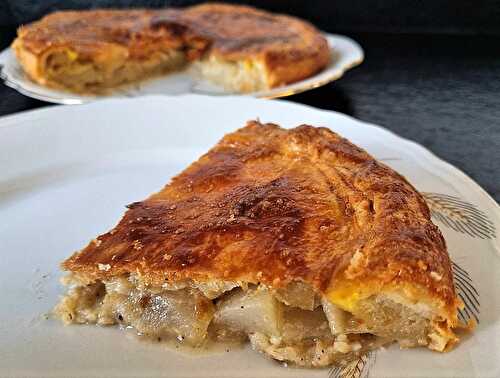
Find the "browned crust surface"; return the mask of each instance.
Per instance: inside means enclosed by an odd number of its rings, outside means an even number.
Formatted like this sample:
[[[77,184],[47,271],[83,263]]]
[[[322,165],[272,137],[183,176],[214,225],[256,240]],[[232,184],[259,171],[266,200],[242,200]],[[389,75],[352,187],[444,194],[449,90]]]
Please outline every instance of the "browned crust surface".
[[[48,49],[61,48],[69,48],[88,59],[99,59],[107,54],[106,49],[126,47],[131,59],[143,59],[159,47],[182,48],[189,38],[194,37],[184,26],[171,23],[170,25],[156,26],[153,21],[158,12],[174,16],[179,11],[173,10],[158,11],[137,9],[135,10],[101,10],[79,11],[61,11],[50,14],[36,22],[22,26],[18,30],[18,38],[22,43],[23,48],[36,55],[41,55]]]
[[[182,9],[140,10],[112,10],[66,11],[53,13],[36,22],[21,27],[18,31],[18,37],[13,46],[16,51],[25,50],[40,58],[48,49],[68,48],[78,53],[80,59],[94,61],[113,59],[113,51],[125,48],[130,59],[143,59],[160,48],[182,49],[186,51],[189,59],[196,59],[206,52],[231,61],[244,60],[252,60],[262,62],[266,70],[271,87],[300,80],[313,74],[327,65],[330,57],[327,41],[313,26],[304,21],[289,16],[273,14],[250,7],[245,6],[218,4],[205,4]]]
[[[159,192],[143,201],[131,204],[123,218],[113,230],[101,236],[63,263],[63,268],[82,274],[92,280],[135,271],[152,282],[174,281],[189,278],[200,280],[219,279],[233,281],[261,282],[274,287],[280,287],[294,280],[304,281],[324,293],[344,281],[359,286],[372,282],[403,287],[416,287],[446,312],[455,314],[456,302],[451,267],[444,240],[438,228],[431,222],[428,208],[422,196],[399,174],[377,161],[364,151],[327,129],[303,125],[288,131],[272,124],[262,124],[252,121],[246,127],[227,135],[213,148],[174,179]]]

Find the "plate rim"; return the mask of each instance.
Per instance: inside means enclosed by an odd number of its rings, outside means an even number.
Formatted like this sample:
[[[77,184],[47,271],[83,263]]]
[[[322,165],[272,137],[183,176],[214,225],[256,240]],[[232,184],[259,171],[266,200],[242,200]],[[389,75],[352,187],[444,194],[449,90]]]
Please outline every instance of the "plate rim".
[[[472,189],[489,203],[491,209],[494,209],[498,222],[500,222],[500,205],[496,201],[480,184],[475,181],[466,173],[459,168],[446,161],[424,146],[412,140],[399,135],[395,132],[379,125],[361,120],[354,117],[337,111],[317,108],[313,106],[282,99],[278,100],[274,99],[267,100],[248,96],[231,95],[225,96],[213,96],[189,93],[178,95],[171,95],[155,94],[139,96],[131,98],[115,97],[105,98],[81,104],[83,112],[85,107],[108,102],[135,101],[143,101],[147,103],[150,99],[181,101],[191,101],[190,97],[204,101],[244,101],[257,102],[264,101],[272,103],[284,103],[288,106],[300,107],[305,110],[323,113],[324,115],[332,114],[337,117],[342,117],[347,119],[351,122],[370,128],[395,138],[399,141],[411,146],[412,149],[417,150],[429,161],[436,162],[442,172],[447,172],[466,183]],[[43,108],[26,110],[13,114],[0,117],[0,128],[5,127],[30,118],[37,114],[41,114],[50,113],[56,111],[74,111],[70,109],[80,109],[80,107],[64,106],[60,106],[53,104]]]

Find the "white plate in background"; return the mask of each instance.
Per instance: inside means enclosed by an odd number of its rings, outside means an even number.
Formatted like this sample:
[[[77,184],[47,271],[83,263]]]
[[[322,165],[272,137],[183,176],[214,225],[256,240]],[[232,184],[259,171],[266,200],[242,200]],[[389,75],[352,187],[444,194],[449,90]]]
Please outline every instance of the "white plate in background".
[[[377,126],[367,124],[344,115],[281,101],[266,101],[243,97],[155,96],[131,99],[109,99],[77,107],[53,107],[0,118],[0,285],[2,296],[0,303],[0,376],[5,377],[255,377],[500,377],[500,251],[498,240],[500,225],[500,207],[472,180],[422,147]],[[97,235],[112,228],[124,212],[126,204],[142,199],[156,191],[218,141],[223,135],[244,125],[245,120],[257,118],[264,122],[275,122],[290,128],[302,123],[326,126],[348,138],[407,177],[428,199],[434,219],[445,235],[456,276],[457,289],[467,305],[460,316],[479,319],[479,327],[451,352],[442,354],[423,349],[400,350],[395,346],[369,354],[345,369],[306,370],[282,366],[246,348],[200,357],[186,356],[169,350],[160,344],[142,342],[115,328],[88,326],[63,326],[57,321],[42,317],[53,307],[64,290],[57,280],[62,275],[57,264]]]
[[[0,53],[0,77],[4,80],[5,84],[30,97],[49,102],[64,104],[81,104],[105,97],[132,97],[157,94],[170,95],[177,95],[190,93],[221,96],[230,94],[222,88],[198,79],[194,76],[189,74],[189,70],[172,73],[145,81],[119,88],[110,94],[98,97],[81,95],[46,87],[38,84],[29,79],[18,62],[11,48],[7,48]],[[360,64],[364,58],[364,53],[359,44],[346,36],[331,34],[324,34],[330,46],[331,62],[324,70],[306,79],[287,85],[267,90],[244,94],[246,95],[261,98],[274,98],[287,96],[305,91],[324,85],[341,77],[345,71]]]

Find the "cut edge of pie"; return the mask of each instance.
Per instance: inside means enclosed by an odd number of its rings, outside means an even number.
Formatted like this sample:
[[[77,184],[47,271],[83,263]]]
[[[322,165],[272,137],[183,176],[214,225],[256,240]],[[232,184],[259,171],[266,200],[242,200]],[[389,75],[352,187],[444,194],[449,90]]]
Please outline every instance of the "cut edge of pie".
[[[110,56],[97,63],[79,54],[69,47],[53,47],[39,54],[34,53],[25,47],[22,38],[23,32],[19,31],[20,36],[13,42],[12,47],[18,60],[26,74],[37,83],[50,88],[66,90],[83,94],[103,94],[111,89],[156,77],[166,73],[180,70],[187,66],[185,53],[170,48],[158,51],[140,60],[126,59],[127,52],[119,47],[109,47],[106,53]]]
[[[64,281],[70,289],[54,311],[66,323],[90,323],[131,326],[144,335],[156,338],[174,338],[193,346],[202,346],[207,339],[222,340],[249,339],[253,347],[275,359],[307,367],[322,367],[344,360],[395,341],[402,347],[424,346],[437,351],[449,350],[459,340],[452,329],[460,327],[456,310],[462,305],[455,293],[450,261],[442,235],[430,219],[429,211],[421,195],[401,176],[329,129],[304,126],[286,130],[274,125],[251,121],[243,128],[226,136],[213,148],[174,179],[162,190],[142,202],[132,204],[118,225],[111,231],[97,238],[62,264],[63,269],[72,272]]]
[[[248,6],[219,4],[214,3],[193,6],[182,9],[170,8],[155,10],[114,10],[62,11],[53,13],[36,22],[20,27],[12,47],[23,69],[31,79],[42,85],[82,93],[104,93],[121,85],[133,83],[191,66],[193,73],[233,92],[250,92],[268,89],[305,79],[324,68],[330,60],[330,52],[327,40],[311,25],[304,21],[288,16],[269,13]]]

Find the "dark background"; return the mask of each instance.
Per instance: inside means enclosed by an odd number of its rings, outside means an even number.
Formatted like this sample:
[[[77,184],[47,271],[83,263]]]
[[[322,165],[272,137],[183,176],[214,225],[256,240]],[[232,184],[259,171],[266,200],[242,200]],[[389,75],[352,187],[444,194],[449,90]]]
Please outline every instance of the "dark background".
[[[388,128],[400,135],[424,145],[439,156],[466,172],[490,193],[496,200],[500,202],[500,1],[423,0],[419,1],[375,0],[356,1],[352,0],[322,1],[314,0],[259,0],[234,2],[251,4],[270,10],[293,14],[307,19],[325,31],[345,34],[357,40],[365,50],[365,62],[334,83],[302,94],[292,96],[287,99],[321,108],[339,111]],[[197,1],[123,0],[37,0],[0,0],[0,48],[7,47],[15,35],[15,28],[20,24],[34,20],[53,10],[72,8],[183,5],[197,3]],[[0,84],[0,116],[48,105],[23,96]]]
[[[254,0],[252,1],[226,1],[234,3],[248,4],[273,11],[289,13],[309,20],[322,29],[328,31],[365,31],[370,32],[441,33],[465,34],[469,33],[500,34],[500,1],[487,0],[325,0]],[[83,9],[105,7],[153,7],[191,5],[202,1],[184,0],[0,0],[0,24],[14,26],[37,19],[45,14],[58,9]]]

